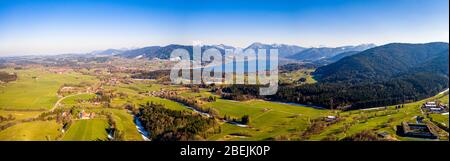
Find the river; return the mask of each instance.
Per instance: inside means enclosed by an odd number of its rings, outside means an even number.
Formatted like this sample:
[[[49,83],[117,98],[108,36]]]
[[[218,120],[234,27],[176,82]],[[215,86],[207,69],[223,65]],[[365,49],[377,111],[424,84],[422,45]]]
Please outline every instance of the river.
[[[137,130],[140,134],[142,138],[146,141],[151,141],[150,137],[149,139],[150,133],[151,132],[146,131],[144,127],[143,127],[141,122],[137,116],[131,113],[133,112],[129,111],[128,111],[133,117],[135,125],[136,125]]]

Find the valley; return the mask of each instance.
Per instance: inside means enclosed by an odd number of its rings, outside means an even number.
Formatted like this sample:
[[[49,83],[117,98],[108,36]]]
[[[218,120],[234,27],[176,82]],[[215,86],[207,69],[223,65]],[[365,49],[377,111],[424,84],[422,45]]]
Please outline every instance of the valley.
[[[5,141],[11,140],[74,141],[144,141],[148,135],[150,141],[189,140],[232,141],[338,141],[346,140],[357,141],[426,141],[431,139],[404,136],[398,132],[403,123],[419,123],[427,126],[437,138],[432,140],[448,140],[448,90],[448,65],[437,63],[430,67],[427,62],[442,57],[448,62],[448,44],[431,44],[438,46],[435,52],[427,51],[429,59],[419,62],[413,66],[392,71],[369,63],[361,63],[369,60],[359,55],[384,54],[372,49],[346,55],[328,65],[305,62],[293,64],[280,64],[279,84],[280,88],[275,96],[259,96],[254,88],[258,86],[217,84],[179,85],[171,84],[167,72],[176,62],[165,59],[165,48],[146,48],[138,51],[149,54],[146,50],[164,51],[160,56],[136,58],[135,51],[123,51],[128,58],[119,55],[97,56],[89,54],[84,55],[45,56],[37,58],[7,58],[0,71],[4,81],[0,85],[0,140]],[[423,111],[422,106],[429,102],[437,102],[446,112],[436,113]],[[292,52],[303,52],[308,49],[289,47],[282,55],[286,57],[294,56]],[[336,50],[320,49],[331,52],[330,58],[339,54]],[[143,129],[138,130],[136,119],[142,124]],[[253,44],[252,48],[263,44]],[[380,46],[379,51],[387,51]],[[393,79],[380,79],[381,76]],[[365,74],[354,74],[360,71]],[[401,94],[399,88],[404,90]]]

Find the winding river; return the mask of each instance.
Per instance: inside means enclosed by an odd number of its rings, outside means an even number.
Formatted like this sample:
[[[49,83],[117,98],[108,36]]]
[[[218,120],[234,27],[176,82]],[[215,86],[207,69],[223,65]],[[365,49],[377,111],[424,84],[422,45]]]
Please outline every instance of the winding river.
[[[137,131],[139,132],[141,136],[144,140],[145,141],[151,141],[150,137],[149,139],[150,133],[151,132],[146,131],[144,127],[143,128],[142,123],[136,115],[135,115],[130,111],[128,111],[132,116],[134,120],[134,123],[136,126]]]

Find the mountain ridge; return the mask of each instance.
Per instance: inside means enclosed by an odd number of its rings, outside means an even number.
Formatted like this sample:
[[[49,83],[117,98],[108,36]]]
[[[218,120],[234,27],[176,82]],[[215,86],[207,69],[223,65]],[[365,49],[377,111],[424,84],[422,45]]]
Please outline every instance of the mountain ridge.
[[[418,66],[424,66],[420,69],[415,70],[425,70],[427,65],[431,65],[430,60],[435,59],[435,57],[448,58],[448,43],[436,42],[432,43],[420,44],[395,43],[388,44],[370,49],[351,56],[346,57],[334,63],[318,68],[314,73],[319,80],[328,82],[341,81],[347,81],[356,82],[369,79],[382,79],[395,76],[410,71]],[[438,67],[445,72],[444,66]],[[448,67],[445,73],[440,74],[448,74]]]

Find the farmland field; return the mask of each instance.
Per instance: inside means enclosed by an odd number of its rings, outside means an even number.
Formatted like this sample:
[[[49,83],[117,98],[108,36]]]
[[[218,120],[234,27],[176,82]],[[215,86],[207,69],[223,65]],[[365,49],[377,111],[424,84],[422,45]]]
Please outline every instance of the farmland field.
[[[448,128],[449,126],[449,115],[435,114],[431,114],[430,117],[435,121],[442,124]]]
[[[65,83],[71,83],[73,84],[83,82],[95,82],[94,78],[73,72],[64,74],[57,74],[46,71],[42,68],[33,69],[17,70],[12,69],[2,70],[8,72],[16,72],[18,76],[17,80],[9,83],[4,86],[0,86],[0,109],[49,109],[55,104],[58,99],[57,92],[61,85]]]
[[[21,123],[13,126],[0,132],[0,140],[5,141],[49,141],[56,140],[56,139],[61,133],[60,131],[61,125],[56,123],[55,121],[35,121],[33,122]]]
[[[15,119],[8,121],[0,122],[0,126],[10,122],[20,121],[24,119],[31,118],[38,116],[43,111],[10,111],[0,110],[0,116],[5,117],[9,117],[10,115]]]
[[[103,140],[107,140],[107,135],[108,135],[106,130],[109,126],[106,120],[104,119],[94,119],[90,120],[78,120],[73,123],[67,131],[63,138],[61,139],[64,141],[88,141]]]
[[[141,136],[136,129],[136,125],[134,123],[134,119],[132,115],[125,110],[124,109],[118,110],[120,109],[99,109],[94,111],[97,111],[95,112],[104,111],[111,112],[113,116],[115,121],[116,121],[117,129],[123,132],[124,134],[124,140],[129,141],[141,141],[143,140]]]
[[[69,97],[60,102],[62,103],[62,104],[70,106],[71,105],[76,105],[80,103],[80,101],[86,101],[90,99],[95,97],[95,94],[85,93],[87,94],[80,94],[75,96]]]
[[[331,111],[315,109],[311,107],[307,107],[290,105],[259,100],[253,100],[244,102],[240,102],[218,99],[218,101],[205,105],[209,107],[213,107],[218,110],[220,115],[225,115],[235,117],[239,117],[245,114],[250,116],[251,120],[250,124],[251,128],[244,128],[235,126],[231,127],[227,124],[225,126],[222,133],[217,136],[214,136],[209,139],[218,140],[223,140],[232,135],[238,135],[241,133],[248,134],[252,137],[234,137],[226,140],[266,140],[274,138],[281,135],[289,135],[297,133],[304,130],[307,127],[309,120],[326,116],[331,113]]]
[[[311,72],[314,72],[314,69],[304,69],[302,70],[298,70],[286,73],[281,73],[280,76],[280,82],[285,83],[293,83],[297,82],[300,78],[304,78],[304,83],[316,83],[316,80],[311,76]]]

